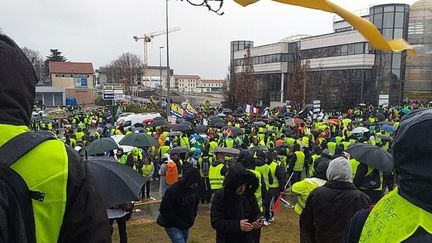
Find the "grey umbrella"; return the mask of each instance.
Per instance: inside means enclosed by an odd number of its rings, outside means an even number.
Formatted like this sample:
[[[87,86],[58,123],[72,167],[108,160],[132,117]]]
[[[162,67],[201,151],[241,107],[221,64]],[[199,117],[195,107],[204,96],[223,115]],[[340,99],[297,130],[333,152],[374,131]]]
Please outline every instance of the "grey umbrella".
[[[124,203],[137,200],[139,197],[141,189],[145,182],[145,178],[129,167],[129,166],[121,164],[114,159],[109,157],[92,157],[87,162],[88,169],[94,178],[96,183],[96,187],[106,208],[110,208]]]
[[[260,121],[258,122],[254,122],[253,125],[259,127],[265,127],[266,125],[266,123]]]
[[[137,147],[146,147],[157,146],[158,144],[158,142],[152,137],[144,133],[131,133],[133,134],[126,135],[119,143],[119,145],[127,145]]]
[[[118,146],[114,139],[110,138],[103,138],[95,140],[86,147],[87,155],[94,155],[98,154],[103,153],[110,150],[118,149]]]
[[[173,148],[169,150],[169,154],[177,154],[175,153],[179,154],[188,153],[189,151],[190,150],[186,147],[176,147],[174,148]]]
[[[213,127],[217,128],[221,128],[226,126],[226,123],[222,122],[218,122],[218,123],[213,124]]]
[[[348,153],[357,160],[372,167],[382,171],[391,172],[393,167],[393,159],[390,153],[389,153],[380,147],[368,144],[359,143],[355,144],[348,148],[346,152]]]

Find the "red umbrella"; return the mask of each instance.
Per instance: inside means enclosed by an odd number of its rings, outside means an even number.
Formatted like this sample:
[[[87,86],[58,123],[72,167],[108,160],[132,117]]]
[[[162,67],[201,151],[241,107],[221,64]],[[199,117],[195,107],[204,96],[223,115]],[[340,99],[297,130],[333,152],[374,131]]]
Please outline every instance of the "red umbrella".
[[[339,124],[339,120],[337,119],[329,119],[327,122],[330,124],[335,125]]]

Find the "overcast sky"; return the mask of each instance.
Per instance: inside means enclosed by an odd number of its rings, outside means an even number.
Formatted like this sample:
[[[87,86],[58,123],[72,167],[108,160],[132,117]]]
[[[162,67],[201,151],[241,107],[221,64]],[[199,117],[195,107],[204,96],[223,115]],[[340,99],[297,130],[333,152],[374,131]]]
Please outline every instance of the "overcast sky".
[[[165,29],[165,0],[18,0],[1,0],[0,28],[21,46],[25,46],[39,51],[42,56],[48,55],[49,49],[58,48],[71,61],[85,61],[92,62],[95,69],[108,63],[124,52],[131,52],[143,56],[143,43],[133,41],[132,36]],[[236,4],[231,0],[225,0],[223,16],[219,16],[201,7],[194,7],[183,1],[169,0],[170,27],[180,26],[181,30],[170,34],[170,65],[176,74],[196,74],[205,79],[226,77],[229,60],[229,41],[242,39],[255,41],[255,45],[274,43],[290,35],[303,34],[315,35],[331,32],[333,15],[324,12],[297,7],[264,0],[245,8]],[[394,2],[412,4],[416,0],[334,0],[334,2],[349,10],[365,9],[372,5]],[[149,45],[149,65],[159,65],[159,46],[165,46],[166,42],[165,36],[158,36]],[[161,64],[165,65],[165,53]]]

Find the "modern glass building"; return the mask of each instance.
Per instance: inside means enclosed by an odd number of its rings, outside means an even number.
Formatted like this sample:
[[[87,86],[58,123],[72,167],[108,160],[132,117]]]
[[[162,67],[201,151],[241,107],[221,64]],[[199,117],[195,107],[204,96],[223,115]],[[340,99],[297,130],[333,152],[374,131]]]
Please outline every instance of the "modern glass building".
[[[251,48],[252,56],[256,75],[259,81],[258,90],[265,105],[279,100],[284,101],[291,99],[287,95],[294,71],[294,65],[298,60],[309,64],[311,72],[310,76],[311,98],[321,100],[321,106],[325,109],[344,109],[355,106],[361,103],[376,105],[387,103],[392,105],[401,104],[405,98],[430,101],[432,97],[432,0],[421,0],[412,5],[394,3],[373,6],[367,9],[355,13],[372,22],[387,40],[403,38],[416,48],[417,57],[408,57],[406,51],[400,53],[378,51],[372,48],[365,38],[348,23],[341,18],[335,17],[333,21],[333,33],[314,36],[302,36],[296,41],[279,42]],[[239,72],[245,50],[231,52],[231,64],[235,67],[235,72]],[[230,50],[234,50],[232,41]]]
[[[408,57],[406,67],[406,78],[404,88],[404,92],[405,98],[416,100],[424,100],[429,101],[432,97],[432,0],[422,0],[412,4],[409,15],[408,42],[415,47],[417,54],[415,57]]]
[[[375,64],[372,72],[373,76],[372,78],[374,82],[365,90],[367,94],[366,96],[378,98],[381,95],[389,95],[389,104],[400,104],[403,100],[403,92],[405,79],[406,57],[406,51],[401,53],[370,50],[375,56]],[[402,4],[386,4],[371,7],[369,19],[379,30],[387,40],[402,38],[407,40],[408,34],[409,13],[410,5]]]

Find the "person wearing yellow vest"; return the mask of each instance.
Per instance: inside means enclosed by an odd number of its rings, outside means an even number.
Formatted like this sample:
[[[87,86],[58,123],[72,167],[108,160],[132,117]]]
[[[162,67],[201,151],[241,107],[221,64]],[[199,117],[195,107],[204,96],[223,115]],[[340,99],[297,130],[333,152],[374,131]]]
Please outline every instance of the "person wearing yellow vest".
[[[210,203],[212,192],[210,187],[209,174],[210,167],[213,163],[213,156],[209,154],[208,150],[204,150],[202,155],[198,160],[198,167],[200,171],[201,176],[201,180],[199,186],[200,201],[202,204],[209,203]]]
[[[143,199],[145,195],[146,200],[147,199],[150,199],[150,185],[151,179],[153,175],[155,170],[154,165],[150,160],[151,159],[147,156],[144,156],[143,159],[143,164],[141,169],[143,177],[147,180],[146,181],[141,190],[141,195]]]
[[[224,147],[230,148],[234,148],[234,139],[230,136],[229,136],[225,139],[224,143]]]
[[[158,152],[159,158],[162,158],[162,155],[166,154],[171,149],[170,144],[170,142],[169,141],[165,141],[165,144],[164,145],[160,147]]]
[[[335,154],[336,146],[337,148],[337,143],[333,141],[329,141],[327,144],[327,147],[331,155],[334,155]]]
[[[95,186],[94,179],[78,154],[59,140],[52,138],[41,143],[19,158],[9,168],[22,178],[23,182],[28,188],[30,196],[28,202],[31,210],[24,218],[18,210],[21,206],[17,205],[16,195],[6,183],[0,183],[0,189],[2,193],[0,199],[0,229],[0,242],[36,242],[40,243],[63,242],[110,242],[110,230],[104,204]],[[38,80],[32,66],[18,45],[7,36],[0,34],[0,97],[0,147],[5,149],[26,133],[30,133],[29,127],[35,93],[35,87]],[[1,154],[2,160],[6,158],[4,150]],[[4,173],[0,180],[5,181]],[[16,147],[18,152],[20,147]]]
[[[240,152],[237,162],[242,165],[249,171],[253,173],[258,180],[258,188],[255,192],[254,194],[258,204],[258,206],[262,214],[264,212],[264,208],[263,204],[265,197],[267,188],[265,183],[264,178],[259,171],[256,170],[255,160],[248,150],[244,150]]]
[[[75,134],[77,143],[78,142],[83,142],[83,138],[85,134],[82,130],[81,128],[78,128],[76,133]]]
[[[218,143],[216,142],[214,138],[211,138],[209,144],[209,154],[212,155],[213,155],[214,149],[216,149],[218,147]]]
[[[187,135],[186,134],[182,134],[180,137],[180,145],[181,147],[185,147],[189,149],[190,148],[189,139]]]
[[[210,167],[209,169],[209,173],[208,178],[209,176],[210,187],[213,193],[217,191],[222,189],[223,185],[224,177],[225,176],[222,172],[224,171],[222,171],[225,166],[224,164],[220,162],[220,160],[216,159],[218,160],[213,161],[213,163]]]
[[[359,189],[370,197],[372,204],[376,204],[381,198],[383,194],[382,192],[383,178],[383,172],[373,168],[365,164],[360,162],[357,167],[357,168],[353,182]]]
[[[274,221],[274,214],[272,208],[271,202],[276,200],[280,193],[284,191],[285,183],[285,171],[277,162],[277,155],[273,152],[268,152],[266,155],[267,159],[267,163],[269,164],[271,176],[271,180],[269,177],[269,189],[266,195],[265,202],[265,208],[268,208],[265,213],[265,218],[264,225],[268,225]]]
[[[288,173],[289,175],[293,174],[291,183],[292,182],[293,183],[297,182],[301,180],[301,176],[305,166],[305,156],[304,152],[300,150],[300,146],[299,144],[295,144],[293,150],[294,148],[294,151],[290,159]]]
[[[357,213],[350,222],[346,236],[343,240],[348,243],[355,242],[367,243],[378,242],[430,242],[432,235],[432,189],[432,176],[430,172],[432,168],[430,161],[432,155],[432,151],[430,148],[432,144],[432,132],[430,128],[432,124],[432,109],[426,109],[413,112],[404,116],[401,121],[398,129],[394,138],[393,153],[393,157],[394,165],[393,170],[398,178],[397,187],[391,192],[385,196],[370,210],[363,210]]]

